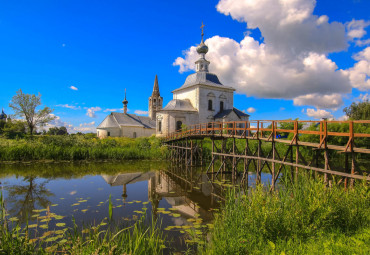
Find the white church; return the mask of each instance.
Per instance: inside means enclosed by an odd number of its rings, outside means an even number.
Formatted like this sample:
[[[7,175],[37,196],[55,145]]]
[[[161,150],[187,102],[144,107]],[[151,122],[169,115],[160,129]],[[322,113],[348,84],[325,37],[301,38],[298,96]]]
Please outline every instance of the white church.
[[[209,68],[210,62],[204,57],[208,51],[208,47],[203,42],[203,30],[201,44],[197,46],[197,51],[200,56],[196,63],[196,73],[190,74],[186,79],[184,84],[179,88],[172,91],[173,95],[173,99],[162,109],[156,112],[156,135],[161,137],[169,134],[173,132],[181,130],[182,126],[189,126],[195,124],[212,122],[249,121],[249,115],[237,109],[233,105],[233,98],[235,89],[229,86],[223,85],[219,80],[217,75],[209,72]]]
[[[235,89],[229,86],[223,85],[219,80],[217,75],[209,72],[209,68],[210,62],[204,58],[209,48],[204,44],[203,35],[203,27],[201,44],[196,48],[200,58],[195,62],[196,66],[196,72],[188,76],[182,86],[172,91],[173,95],[173,99],[162,109],[163,99],[160,95],[157,76],[156,75],[152,94],[149,98],[149,117],[132,114],[127,114],[127,105],[126,94],[123,102],[124,106],[124,113],[118,113],[113,112],[105,118],[103,122],[97,127],[97,136],[101,138],[109,136],[123,136],[136,138],[142,136],[148,136],[155,134],[159,137],[163,137],[173,132],[179,131],[185,126],[189,126],[195,124],[212,122],[249,121],[249,115],[233,107],[233,98]]]

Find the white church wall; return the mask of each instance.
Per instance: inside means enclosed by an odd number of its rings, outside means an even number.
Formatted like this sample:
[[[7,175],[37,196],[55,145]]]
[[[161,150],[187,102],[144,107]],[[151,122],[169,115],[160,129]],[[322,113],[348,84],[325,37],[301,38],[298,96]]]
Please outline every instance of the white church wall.
[[[195,109],[199,110],[199,88],[197,87],[192,87],[180,91],[173,94],[173,99],[189,99],[192,105]]]
[[[188,127],[194,124],[198,124],[198,117],[197,113],[188,112],[184,112],[172,111],[174,112],[158,113],[157,114],[157,127],[159,126],[158,121],[162,121],[162,132],[157,131],[156,135],[159,137],[162,137],[167,135],[176,131],[176,126],[178,121],[182,121],[181,122],[183,128],[184,125]]]
[[[152,129],[140,127],[132,126],[121,126],[121,136],[133,138],[142,137],[146,137],[151,136],[151,135],[156,133],[156,131],[154,128]]]
[[[233,90],[219,89],[204,87],[203,86],[199,88],[199,98],[200,96],[199,105],[200,103],[199,110],[199,123],[205,123],[213,120],[212,119],[208,117],[216,115],[220,110],[220,102],[223,101],[224,103],[224,109],[232,109],[233,107]],[[213,111],[208,110],[208,100],[212,100]],[[214,95],[209,95],[212,94]]]
[[[119,137],[121,133],[120,130],[121,129],[117,127],[113,127],[111,128],[97,129],[97,136],[100,138],[105,138],[109,136],[113,137]],[[109,135],[108,134],[109,131]]]
[[[156,133],[155,129],[144,128],[140,127],[128,126],[121,126],[121,128],[113,128],[97,129],[97,135],[99,138],[116,137],[128,137],[132,138],[141,137],[147,137],[152,135]],[[109,136],[108,134],[109,131]]]

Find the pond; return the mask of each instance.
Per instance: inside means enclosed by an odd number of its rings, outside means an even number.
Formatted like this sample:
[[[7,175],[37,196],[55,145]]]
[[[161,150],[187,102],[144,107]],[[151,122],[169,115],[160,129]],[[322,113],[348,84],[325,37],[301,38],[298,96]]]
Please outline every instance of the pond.
[[[226,187],[231,185],[227,175],[219,176],[212,183],[211,176],[206,174],[202,168],[187,168],[172,165],[168,162],[148,161],[128,161],[118,163],[110,162],[88,163],[44,163],[22,164],[1,164],[0,184],[5,203],[5,207],[10,217],[24,224],[27,220],[29,225],[37,225],[38,231],[70,227],[73,225],[73,218],[79,227],[98,224],[108,217],[109,196],[113,205],[113,220],[118,221],[126,221],[129,225],[144,213],[148,219],[159,219],[163,229],[171,241],[171,245],[178,250],[182,250],[186,248],[187,235],[185,229],[191,228],[194,222],[206,225],[212,223],[214,213],[225,195]],[[262,182],[269,183],[270,174],[262,173]],[[249,176],[249,183],[254,184],[255,176],[252,172]],[[45,219],[47,214],[55,215],[50,219]]]

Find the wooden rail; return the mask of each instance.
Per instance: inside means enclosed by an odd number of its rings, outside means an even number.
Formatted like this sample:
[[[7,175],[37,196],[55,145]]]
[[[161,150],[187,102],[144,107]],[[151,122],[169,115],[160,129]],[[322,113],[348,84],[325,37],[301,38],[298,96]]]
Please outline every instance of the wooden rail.
[[[226,171],[226,167],[230,168],[233,176],[238,174],[237,167],[240,161],[244,161],[243,179],[248,181],[248,170],[253,162],[257,175],[257,182],[262,170],[266,165],[272,176],[272,188],[274,188],[278,176],[283,168],[290,167],[292,176],[298,173],[299,168],[324,173],[324,180],[330,182],[330,176],[336,175],[341,177],[346,185],[349,179],[353,185],[354,179],[364,179],[370,182],[370,175],[364,176],[356,170],[355,153],[370,154],[370,120],[344,121],[325,121],[271,120],[256,120],[254,121],[212,122],[194,125],[168,135],[162,140],[171,148],[170,159],[177,161],[184,160],[187,165],[193,166],[196,158],[200,158],[202,163],[203,148],[202,143],[203,138],[208,137],[212,139],[212,159],[207,171],[217,175]],[[332,169],[330,161],[330,150],[345,154],[344,172]],[[309,147],[316,152],[309,163],[301,154],[299,147]],[[242,139],[246,141],[245,148],[239,153],[234,139]],[[280,156],[275,143],[282,143],[287,145],[287,150]],[[271,150],[267,155],[263,155],[262,142],[271,144]],[[251,139],[257,141],[257,149],[253,152],[248,143]],[[221,148],[217,148],[214,140],[222,140]],[[215,164],[217,160],[221,160],[221,166],[215,171]],[[226,140],[230,138],[234,141],[232,146],[226,144]],[[355,146],[358,144],[362,143],[362,146]],[[323,162],[320,167],[320,160]],[[351,156],[351,162],[348,161]]]
[[[296,142],[300,145],[314,147],[319,149],[326,147],[330,149],[346,152],[351,151],[362,153],[370,153],[370,148],[360,148],[356,147],[354,142],[356,138],[370,138],[370,133],[354,132],[356,126],[363,125],[370,125],[370,120],[344,121],[308,121],[286,120],[258,120],[254,121],[215,122],[192,125],[183,130],[174,132],[165,137],[162,141],[167,142],[188,138],[206,137],[241,138],[246,138],[250,139],[279,142],[289,144]],[[330,131],[330,124],[335,124],[348,125],[348,132],[334,132]],[[330,137],[348,137],[347,145],[330,144]],[[319,139],[318,143],[299,141],[298,138],[301,135],[307,135]],[[313,123],[319,130],[298,129],[300,125],[306,126]],[[289,123],[294,126],[290,129],[285,129],[279,128],[282,123]],[[281,133],[292,133],[293,137],[289,140],[281,137]]]

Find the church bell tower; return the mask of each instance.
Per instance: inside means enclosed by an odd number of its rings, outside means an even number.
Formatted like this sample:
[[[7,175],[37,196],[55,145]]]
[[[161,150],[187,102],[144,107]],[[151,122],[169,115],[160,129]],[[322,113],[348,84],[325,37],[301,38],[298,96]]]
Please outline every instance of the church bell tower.
[[[156,74],[155,78],[152,95],[149,98],[149,117],[153,120],[157,119],[156,118],[156,112],[162,109],[163,99],[160,95],[158,83],[158,78]]]

